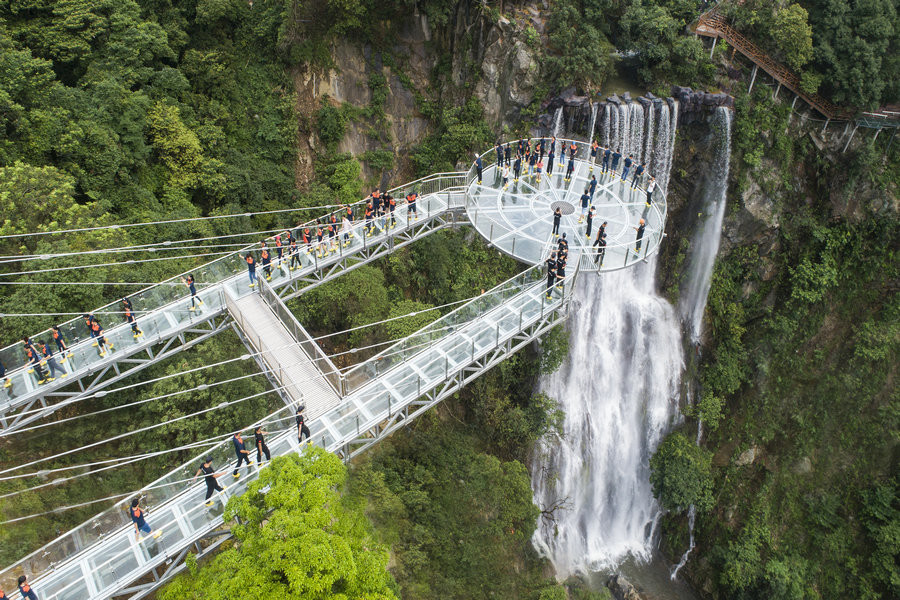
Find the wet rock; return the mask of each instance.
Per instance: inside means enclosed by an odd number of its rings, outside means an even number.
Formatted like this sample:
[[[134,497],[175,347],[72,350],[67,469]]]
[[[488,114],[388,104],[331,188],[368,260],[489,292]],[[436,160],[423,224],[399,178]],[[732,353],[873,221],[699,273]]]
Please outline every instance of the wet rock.
[[[621,105],[623,103],[621,99],[615,94],[611,96],[607,97],[607,101],[617,106]]]
[[[608,589],[612,592],[613,597],[617,600],[644,600],[643,596],[638,591],[636,587],[632,584],[621,574],[615,574],[609,578],[606,584]]]
[[[629,91],[625,91],[622,95],[622,99],[626,102],[630,102],[632,99]]]
[[[759,451],[757,447],[754,446],[742,452],[735,461],[736,466],[747,466],[753,463],[756,459]]]
[[[811,473],[813,468],[811,461],[809,457],[803,457],[792,465],[791,469],[793,473],[800,475]]]

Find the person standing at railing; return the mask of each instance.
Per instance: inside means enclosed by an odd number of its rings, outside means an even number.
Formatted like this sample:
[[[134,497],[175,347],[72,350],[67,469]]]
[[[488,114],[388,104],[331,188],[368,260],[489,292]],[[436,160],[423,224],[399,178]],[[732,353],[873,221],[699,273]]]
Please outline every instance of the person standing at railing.
[[[274,237],[275,248],[276,254],[276,267],[284,271],[283,260],[283,244],[280,233]]]
[[[271,281],[271,257],[267,245],[262,241],[261,260],[265,277],[267,281]],[[321,240],[321,235],[320,236],[320,242]]]
[[[53,357],[49,347],[45,341],[38,340],[38,350],[43,361],[45,361],[50,371],[50,376],[48,381],[54,380],[56,377],[56,373],[58,370],[61,374],[61,378],[67,377],[67,375],[61,366]]]
[[[611,151],[609,147],[603,147],[603,155],[601,167],[601,174],[604,174],[609,171]]]
[[[211,499],[214,492],[222,493],[224,490],[216,480],[222,475],[215,472],[211,465],[212,461],[212,457],[206,457],[192,479],[192,483],[202,472],[207,488],[205,498],[205,502],[206,506],[212,506],[213,503]]]
[[[299,257],[299,248],[296,239],[291,238],[290,244],[288,249],[288,253],[290,258],[289,269],[291,271],[298,269],[302,267]]]
[[[124,314],[124,318],[125,322],[130,324],[133,334],[133,338],[136,340],[143,335],[143,331],[139,329],[133,312],[130,307],[125,307]]]
[[[602,267],[603,261],[605,256],[606,244],[607,246],[606,237],[607,237],[605,233],[602,233],[598,235],[597,241],[594,245],[598,247],[597,252],[596,259],[598,263],[598,267]]]
[[[374,230],[374,222],[373,205],[371,200],[367,202],[365,212],[365,232],[366,237],[371,236]]]
[[[316,253],[316,257],[322,258],[328,255],[328,251],[327,246],[324,240],[325,234],[321,222],[317,224],[316,235],[317,246]]]
[[[622,155],[619,149],[617,148],[612,155],[611,174],[613,178],[617,175],[618,171],[619,160],[620,160]]]
[[[599,150],[599,143],[594,139],[591,145],[590,154],[590,170],[591,174],[593,172],[598,150]]]
[[[338,250],[337,232],[337,228],[335,223],[329,223],[328,228],[329,245],[332,253],[336,253]]]
[[[60,328],[58,324],[55,326],[51,327],[51,335],[59,351],[62,355],[60,362],[64,363],[68,357],[72,357],[73,353],[69,351],[68,347]]]
[[[646,206],[651,206],[652,199],[652,195],[654,191],[656,186],[656,182],[655,177],[651,176],[646,189]]]
[[[482,173],[483,167],[481,157],[478,155],[476,155],[475,160],[475,165],[477,176],[477,184],[480,185],[482,184]]]
[[[597,236],[593,244],[593,246],[599,245],[601,240],[605,235],[605,230],[607,226],[607,221],[604,221],[598,229]]]
[[[590,208],[587,214],[586,221],[586,238],[589,242],[591,235],[593,217],[594,219],[595,210],[594,206],[590,206]]]
[[[518,182],[519,180],[521,169],[521,156],[517,156],[514,162],[513,168],[514,178],[514,182]]]
[[[539,158],[536,164],[536,171],[537,175],[536,180],[539,185],[541,181],[541,176],[544,164],[542,160]]]
[[[238,432],[233,435],[232,440],[237,458],[237,462],[233,472],[233,477],[236,478],[240,477],[239,469],[245,461],[248,467],[250,466],[250,462],[249,457],[250,451],[246,449],[240,433]]]
[[[636,168],[632,180],[632,190],[636,189],[639,185],[639,181],[643,174],[645,169],[645,166],[643,162],[640,162]]]
[[[511,147],[509,143],[507,143],[504,150],[504,156],[505,164],[508,168],[511,164]]]
[[[642,217],[639,221],[639,227],[633,227],[636,231],[635,254],[639,254],[642,244],[644,234],[645,230],[645,221]]]
[[[5,367],[0,360],[0,379],[3,379],[4,382],[2,387],[7,388],[11,387],[12,383],[10,378],[6,376]]]
[[[341,229],[343,244],[344,247],[349,246],[350,242],[350,235],[351,227],[350,220],[345,216],[342,222]]]
[[[407,219],[409,223],[410,214],[414,215],[414,219],[417,220],[418,218],[416,203],[418,196],[417,191],[413,190],[408,194],[406,198],[407,202]]]
[[[42,385],[48,381],[53,381],[48,376],[42,365],[43,361],[41,360],[40,355],[35,347],[28,337],[23,338],[24,351],[27,363],[30,367],[27,372],[35,374],[36,380],[38,385]]]
[[[546,295],[548,300],[551,299],[551,295],[554,284],[555,286],[557,264],[555,252],[551,252],[550,257],[546,260],[547,272],[547,284]]]
[[[583,222],[587,214],[590,200],[589,190],[590,189],[586,187],[580,199],[581,201],[581,214],[578,222],[579,224]]]
[[[158,539],[162,534],[162,530],[157,530],[154,532],[146,521],[145,516],[147,513],[140,508],[139,504],[140,502],[138,498],[132,500],[129,510],[131,519],[135,526],[135,533],[136,539],[139,543],[142,539],[140,534],[142,533],[148,534],[153,533],[153,538]]]
[[[497,168],[499,169],[503,164],[504,150],[502,144],[498,139],[496,146],[497,161]]]
[[[573,161],[577,152],[577,146],[573,140],[569,148],[569,153],[570,161]]]
[[[34,591],[27,582],[27,576],[21,575],[18,579],[18,587],[22,600],[38,600],[38,597]]]
[[[574,169],[575,164],[574,161],[574,153],[572,153],[567,166],[565,178],[564,177],[565,182],[570,182]]]
[[[555,237],[559,237],[559,228],[562,214],[559,206],[554,210],[553,217],[553,224],[552,235]]]
[[[248,269],[249,281],[249,287],[252,288],[256,286],[256,263],[251,253],[248,252],[245,257]]]
[[[195,302],[202,306],[203,302],[197,294],[195,284],[195,280],[192,274],[188,274],[186,278],[182,276],[181,280],[185,286],[189,289],[191,296],[191,305],[189,309],[190,311],[194,311],[196,309]]]
[[[553,181],[549,179],[553,176],[552,175],[553,168],[555,157],[555,139],[551,142],[549,148],[547,167],[548,180]]]
[[[628,174],[633,163],[633,155],[630,153],[626,159],[625,158],[623,171],[621,180],[624,182],[627,181]]]
[[[538,157],[539,161],[543,161],[544,156],[545,152],[545,148],[546,140],[544,136],[542,136],[539,141],[538,146]]]
[[[255,445],[257,452],[257,466],[258,468],[262,466],[262,456],[265,455],[267,461],[271,460],[270,452],[265,442],[264,436],[268,434],[268,432],[263,430],[261,426],[257,426],[254,431]]]
[[[297,427],[298,437],[298,442],[303,443],[303,435],[305,435],[308,443],[312,443],[310,441],[311,433],[308,427],[305,423],[305,414],[304,416],[305,405],[302,404],[297,407],[295,415],[295,419]]]
[[[390,221],[389,228],[394,229],[396,226],[396,219],[395,214],[396,204],[396,200],[394,196],[390,194],[386,194],[386,200],[387,204],[390,215]]]
[[[564,141],[560,140],[559,143],[559,166],[561,169],[564,165],[565,159],[566,149]]]

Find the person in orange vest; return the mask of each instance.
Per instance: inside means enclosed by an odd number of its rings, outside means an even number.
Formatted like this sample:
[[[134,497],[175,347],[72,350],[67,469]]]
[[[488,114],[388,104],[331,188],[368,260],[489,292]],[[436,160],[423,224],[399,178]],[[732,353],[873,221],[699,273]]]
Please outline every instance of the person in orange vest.
[[[267,281],[271,281],[271,258],[267,247],[263,241],[261,253],[261,261],[263,266],[263,270]]]
[[[328,252],[327,248],[324,241],[324,232],[321,224],[318,224],[316,232],[317,245],[316,256],[320,258],[327,256]]]
[[[142,540],[140,533],[150,534],[153,531],[153,537],[158,539],[162,533],[161,529],[154,532],[146,521],[145,517],[147,513],[140,508],[139,503],[139,498],[134,498],[131,503],[131,506],[129,510],[131,519],[135,526],[135,533],[138,543]]]
[[[337,240],[337,230],[335,222],[331,222],[328,226],[328,236],[329,240],[330,250],[333,253],[338,251]],[[334,215],[331,216],[334,218]]]
[[[246,263],[247,261],[249,280],[250,280],[249,287],[252,288],[256,286],[256,264],[254,259],[250,253],[247,253],[245,257]]]
[[[18,586],[19,592],[23,600],[38,600],[38,597],[27,582],[27,576],[21,575],[18,579]]]
[[[303,231],[302,236],[302,241],[304,245],[307,254],[311,254],[312,249],[311,240],[311,233],[309,227],[305,227]]]
[[[138,327],[135,317],[132,310],[126,307],[125,309],[124,316],[125,321],[130,324],[133,334],[133,338],[136,340],[143,335],[143,331]],[[193,305],[190,310],[194,310]]]
[[[297,241],[291,237],[289,248],[290,263],[289,268],[290,271],[301,268],[302,266],[299,256],[299,249],[297,245]]]
[[[62,355],[60,362],[64,363],[68,357],[72,357],[73,353],[68,349],[67,344],[63,336],[59,325],[51,327],[51,334],[59,351]]]
[[[389,227],[393,229],[396,225],[395,211],[396,205],[396,200],[392,195],[388,194],[385,198],[387,202],[390,215],[390,223]]]
[[[416,205],[417,198],[418,196],[417,192],[414,190],[408,194],[406,198],[407,202],[407,218],[409,221],[409,215],[413,214],[416,221],[418,219],[418,215]]]
[[[50,374],[48,381],[55,379],[57,370],[61,373],[61,378],[67,377],[67,374],[58,362],[53,357],[49,347],[45,341],[38,340],[38,350],[43,363],[45,363],[49,366]]]
[[[370,200],[366,205],[365,214],[365,221],[366,237],[371,236],[374,230],[374,224],[373,220],[374,214],[373,204]]]
[[[54,379],[48,377],[47,373],[43,367],[44,362],[37,349],[27,336],[22,339],[27,362],[30,367],[27,372],[35,374],[38,385],[41,385]]]
[[[90,326],[93,333],[93,337],[96,339],[96,343],[99,347],[99,356],[104,357],[106,354],[107,345],[110,351],[113,349],[113,344],[108,342],[108,341],[105,337],[102,327],[96,317],[93,317],[90,323]]]
[[[596,139],[592,143],[590,153],[590,172],[593,172],[598,150],[600,146]]]
[[[275,236],[275,248],[277,256],[276,259],[276,266],[282,270],[284,270],[283,257],[283,245],[280,233]]]

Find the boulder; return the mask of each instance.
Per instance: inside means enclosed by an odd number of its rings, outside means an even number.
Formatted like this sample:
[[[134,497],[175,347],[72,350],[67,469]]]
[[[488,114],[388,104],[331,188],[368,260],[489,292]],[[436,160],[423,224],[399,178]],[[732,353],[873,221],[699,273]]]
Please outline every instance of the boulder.
[[[736,466],[747,466],[751,464],[756,460],[758,452],[758,448],[754,446],[742,452],[735,461]]]
[[[634,585],[629,582],[622,574],[615,574],[608,579],[606,584],[608,589],[612,592],[613,597],[617,600],[643,600],[642,596]]]

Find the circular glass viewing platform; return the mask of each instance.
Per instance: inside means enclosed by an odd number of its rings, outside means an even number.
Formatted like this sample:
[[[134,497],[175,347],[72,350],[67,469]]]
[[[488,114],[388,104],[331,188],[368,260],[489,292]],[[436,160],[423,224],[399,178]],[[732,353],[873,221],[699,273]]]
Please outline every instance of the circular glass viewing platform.
[[[551,176],[547,174],[548,155],[544,155],[544,168],[539,181],[536,173],[528,175],[528,165],[523,163],[520,178],[516,183],[511,167],[508,185],[504,188],[502,167],[498,167],[496,149],[482,155],[482,180],[479,184],[474,164],[468,173],[466,191],[466,207],[468,218],[481,235],[500,250],[525,263],[538,264],[546,260],[552,250],[556,250],[559,238],[553,236],[554,209],[560,207],[562,215],[558,233],[565,233],[569,246],[569,265],[580,259],[579,270],[615,271],[644,260],[658,251],[663,236],[666,213],[666,202],[663,191],[657,186],[648,207],[645,189],[651,174],[645,173],[633,183],[636,164],[632,165],[627,182],[621,180],[624,158],[619,161],[618,176],[601,172],[600,155],[591,171],[590,145],[576,140],[575,166],[570,181],[565,180],[568,163],[568,150],[564,163],[559,160],[560,141],[568,149],[574,140],[559,140]],[[586,218],[582,220],[582,195],[590,185],[592,174],[597,181],[593,197],[587,204],[594,207],[592,229],[588,239]],[[601,253],[595,244],[598,228],[606,221],[606,249]],[[637,229],[642,218],[645,223],[642,239],[637,250]],[[510,142],[513,164],[518,142]]]

